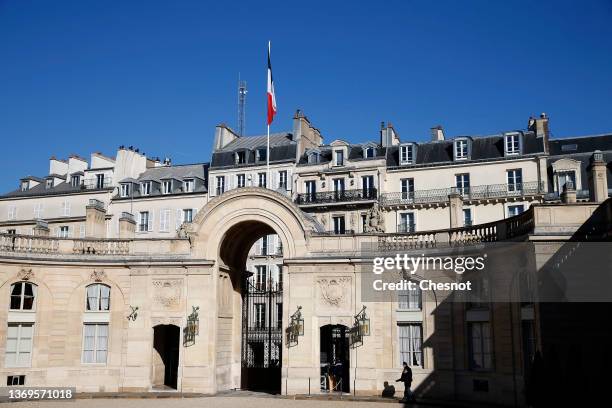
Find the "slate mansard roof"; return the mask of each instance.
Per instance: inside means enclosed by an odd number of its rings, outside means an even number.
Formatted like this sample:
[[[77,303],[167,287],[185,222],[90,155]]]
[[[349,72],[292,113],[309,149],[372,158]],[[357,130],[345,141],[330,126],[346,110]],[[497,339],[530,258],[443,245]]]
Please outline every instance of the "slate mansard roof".
[[[155,197],[163,195],[207,193],[208,162],[193,164],[166,166],[154,167],[148,169],[140,175],[137,179],[127,178],[119,181],[119,184],[123,184],[130,183],[134,186],[129,196],[120,198],[119,193],[112,199],[117,200],[122,200],[141,197],[145,197],[140,192],[140,185],[144,182],[153,182],[151,188],[150,194],[147,194],[146,197]],[[166,194],[162,194],[161,185],[164,180],[174,180],[171,193]],[[183,191],[183,181],[194,179],[193,191],[188,193]]]
[[[261,163],[256,161],[256,150],[259,148],[266,148],[267,144],[267,135],[259,136],[246,136],[240,137],[230,143],[221,149],[213,152],[210,168],[222,168],[260,165]],[[270,163],[289,162],[294,162],[296,157],[297,145],[293,140],[292,134],[287,132],[275,133],[270,135]],[[236,164],[236,153],[244,150],[246,162],[242,164]]]

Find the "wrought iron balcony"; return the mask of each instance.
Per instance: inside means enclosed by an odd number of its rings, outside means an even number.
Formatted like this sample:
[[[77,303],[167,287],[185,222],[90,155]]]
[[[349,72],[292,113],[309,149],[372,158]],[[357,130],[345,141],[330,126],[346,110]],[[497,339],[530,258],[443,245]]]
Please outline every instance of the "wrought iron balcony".
[[[378,197],[376,188],[371,188],[369,189],[359,189],[323,192],[298,194],[295,201],[299,205],[331,204],[362,201],[374,201]]]
[[[576,198],[580,200],[590,199],[590,190],[586,189],[582,189],[580,190],[576,190]],[[544,195],[544,200],[547,201],[558,201],[562,198],[560,198],[560,193],[557,191],[553,192],[549,192]]]
[[[82,181],[81,186],[82,189],[91,190],[96,190],[112,188],[113,187],[112,182],[112,178],[110,177],[105,177],[102,182],[100,182],[96,179],[87,179]]]
[[[459,194],[463,200],[501,199],[512,197],[518,197],[544,194],[542,183],[536,181],[523,183],[484,185],[460,188],[453,187],[438,189],[424,190],[420,190],[408,192],[397,192],[381,194],[380,200],[382,206],[425,204],[431,204],[444,202],[448,201],[449,195],[453,193]]]

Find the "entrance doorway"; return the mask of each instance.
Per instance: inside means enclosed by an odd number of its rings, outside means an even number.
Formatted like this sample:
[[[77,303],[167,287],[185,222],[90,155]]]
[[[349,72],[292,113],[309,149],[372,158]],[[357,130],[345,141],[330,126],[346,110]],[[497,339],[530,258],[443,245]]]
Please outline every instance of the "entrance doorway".
[[[320,356],[321,378],[321,390],[328,392],[350,392],[350,381],[349,377],[350,363],[350,357],[348,335],[348,328],[343,325],[325,325],[320,328]]]
[[[152,380],[153,388],[158,389],[177,389],[179,357],[180,337],[180,328],[174,325],[159,325],[154,327],[153,352],[152,375]]]

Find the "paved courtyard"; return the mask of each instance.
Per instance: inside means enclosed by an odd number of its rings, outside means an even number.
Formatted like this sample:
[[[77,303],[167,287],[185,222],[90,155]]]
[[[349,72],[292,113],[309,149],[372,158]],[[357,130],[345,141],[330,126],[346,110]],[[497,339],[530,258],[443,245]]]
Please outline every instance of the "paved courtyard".
[[[29,401],[16,403],[16,407],[24,408],[35,407],[54,408],[58,407],[83,408],[107,408],[111,407],[118,408],[200,408],[233,408],[237,407],[250,408],[290,408],[294,407],[305,408],[321,408],[325,407],[336,408],[345,408],[349,407],[360,408],[378,407],[383,408],[400,407],[404,406],[393,401],[385,402],[337,400],[297,400],[285,398],[279,398],[256,395],[248,396],[216,396],[197,398],[162,398],[146,399],[142,398],[134,399],[125,398],[109,399],[98,398],[92,399],[77,399],[69,402]],[[420,405],[409,405],[414,408]],[[429,408],[434,406],[427,404]]]

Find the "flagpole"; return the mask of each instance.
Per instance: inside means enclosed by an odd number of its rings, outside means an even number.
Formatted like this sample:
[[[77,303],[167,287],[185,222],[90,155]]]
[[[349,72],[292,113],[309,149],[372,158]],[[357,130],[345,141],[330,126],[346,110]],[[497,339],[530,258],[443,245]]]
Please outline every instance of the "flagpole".
[[[269,188],[270,178],[270,127],[268,123],[267,128],[267,152],[266,156],[267,160],[266,184],[265,188]]]

